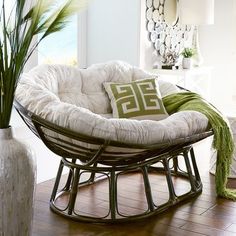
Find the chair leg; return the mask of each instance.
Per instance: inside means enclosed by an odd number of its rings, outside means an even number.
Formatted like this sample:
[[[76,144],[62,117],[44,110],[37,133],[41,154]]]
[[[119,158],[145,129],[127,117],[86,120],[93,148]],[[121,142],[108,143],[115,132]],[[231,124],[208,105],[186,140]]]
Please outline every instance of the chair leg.
[[[178,172],[178,156],[174,156],[176,157],[173,157],[172,161],[173,159],[173,169],[175,174],[179,173]]]
[[[55,199],[58,189],[58,188],[60,181],[62,173],[64,167],[64,163],[61,161],[59,165],[59,166],[55,182],[51,196],[50,201],[53,201]]]
[[[190,152],[192,164],[193,164],[193,167],[195,175],[197,181],[201,181],[201,180],[198,168],[197,167],[196,159],[195,158],[194,150],[195,149],[191,148]]]
[[[184,151],[184,157],[187,170],[187,171],[189,178],[191,186],[191,190],[195,192],[197,191],[195,177],[193,175],[192,170],[189,159],[188,152],[189,151]]]
[[[73,173],[73,169],[70,169],[69,175],[68,176],[67,181],[63,189],[65,191],[69,191],[69,190],[71,186],[72,179]],[[76,163],[76,159],[73,159],[72,162],[74,165]]]
[[[114,170],[111,171],[110,180],[110,189],[109,191],[110,205],[111,219],[114,220],[116,219],[117,205],[117,186],[116,175]]]
[[[95,181],[95,177],[96,173],[95,171],[91,171],[90,178],[88,179],[88,183],[89,182],[93,183]],[[93,166],[95,169],[97,167],[97,163],[96,162]]]
[[[164,168],[167,181],[169,192],[169,199],[173,202],[175,202],[177,200],[177,196],[176,196],[173,184],[171,175],[171,171],[169,167],[169,164],[167,158],[164,158],[163,160],[163,164]]]
[[[80,169],[76,168],[74,172],[73,170],[74,173],[72,185],[69,201],[68,208],[68,214],[71,215],[74,209],[75,202],[77,194],[78,189],[79,177]]]
[[[141,166],[144,181],[145,191],[147,201],[149,208],[150,211],[154,211],[154,205],[153,201],[151,188],[149,180],[147,166],[143,166],[142,168]]]

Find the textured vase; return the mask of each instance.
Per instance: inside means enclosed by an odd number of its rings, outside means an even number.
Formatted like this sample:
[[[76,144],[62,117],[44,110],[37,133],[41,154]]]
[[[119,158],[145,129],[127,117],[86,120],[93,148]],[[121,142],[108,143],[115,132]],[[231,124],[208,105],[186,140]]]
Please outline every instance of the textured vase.
[[[190,69],[192,66],[192,59],[190,58],[183,58],[182,63],[183,70],[184,69]]]
[[[6,129],[0,129],[0,236],[26,236],[31,235],[31,231],[33,215],[33,201],[35,181],[35,162],[32,153],[28,147],[13,137],[11,127]]]

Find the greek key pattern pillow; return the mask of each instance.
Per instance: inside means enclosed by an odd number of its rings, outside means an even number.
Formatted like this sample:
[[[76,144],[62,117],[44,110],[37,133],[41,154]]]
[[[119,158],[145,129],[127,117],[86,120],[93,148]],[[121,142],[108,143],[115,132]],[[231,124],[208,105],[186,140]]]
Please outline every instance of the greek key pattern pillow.
[[[141,120],[147,119],[148,120],[160,120],[166,118],[168,114],[165,109],[161,99],[160,93],[157,87],[155,79],[151,77],[151,79],[140,80],[128,83],[117,83],[109,82],[104,84],[105,89],[110,99],[113,112],[113,118],[131,118]]]

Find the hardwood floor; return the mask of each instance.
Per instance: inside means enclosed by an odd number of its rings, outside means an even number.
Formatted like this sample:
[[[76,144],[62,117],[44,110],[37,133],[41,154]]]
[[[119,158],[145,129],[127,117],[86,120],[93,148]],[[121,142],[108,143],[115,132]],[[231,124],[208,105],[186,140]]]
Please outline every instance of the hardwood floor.
[[[120,224],[114,225],[83,223],[76,222],[66,219],[51,212],[49,208],[49,201],[54,179],[50,180],[37,185],[35,201],[33,236],[65,236],[69,235],[76,236],[127,236],[182,235],[194,235],[236,235],[236,203],[228,200],[217,198],[215,194],[214,176],[209,174],[209,156],[202,146],[196,145],[198,150],[196,154],[203,185],[203,192],[196,198],[174,207],[169,211],[144,220],[133,223]],[[121,205],[120,210],[123,214],[129,214],[142,211],[146,207],[144,191],[140,180],[141,176],[138,174],[133,174],[122,177],[118,182],[119,186],[118,201]],[[108,189],[106,181],[102,181],[97,187],[84,188],[80,193],[78,201],[78,206],[85,212],[96,215],[98,213],[106,213],[107,205],[107,195]],[[157,195],[152,197],[159,203],[168,196],[165,182],[162,176],[152,178],[152,186],[155,188]],[[183,181],[177,178],[175,182],[176,191],[180,192],[190,187]],[[236,179],[229,180],[229,186],[236,188]]]

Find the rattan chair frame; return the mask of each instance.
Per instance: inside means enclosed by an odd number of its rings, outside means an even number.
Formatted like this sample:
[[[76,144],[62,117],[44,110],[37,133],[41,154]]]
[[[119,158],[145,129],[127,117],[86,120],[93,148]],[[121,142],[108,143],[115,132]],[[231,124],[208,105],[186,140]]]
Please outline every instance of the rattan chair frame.
[[[71,219],[85,222],[102,223],[120,223],[143,219],[167,210],[172,206],[187,199],[190,199],[198,195],[202,190],[202,184],[195,158],[193,144],[214,134],[211,130],[195,135],[166,142],[149,145],[135,144],[130,144],[88,136],[54,124],[32,113],[26,109],[19,103],[16,100],[14,106],[24,121],[34,134],[38,136],[50,150],[61,157],[61,160],[50,200],[50,207],[52,211],[58,214]],[[119,211],[119,204],[117,200],[117,181],[120,176],[132,172],[138,172],[142,175],[148,209],[140,214],[126,215]],[[75,209],[76,199],[80,193],[79,188],[90,185],[107,179],[109,186],[109,208],[106,215],[96,216],[87,215]],[[152,173],[165,175],[169,192],[169,197],[167,201],[160,205],[156,205],[153,199],[153,192],[150,177]],[[173,176],[177,176],[181,178],[185,178],[191,186],[190,190],[179,196],[176,194],[174,184],[172,180]],[[69,198],[68,204],[62,208],[57,205],[57,201],[66,194]],[[63,168],[68,168],[69,172],[65,183],[63,187],[59,189],[62,179]],[[186,169],[182,170],[179,165],[180,157],[185,162]],[[85,173],[89,173],[89,178],[83,182],[81,176]],[[125,148],[123,152],[113,151],[117,148]],[[51,135],[53,133],[58,135]]]

